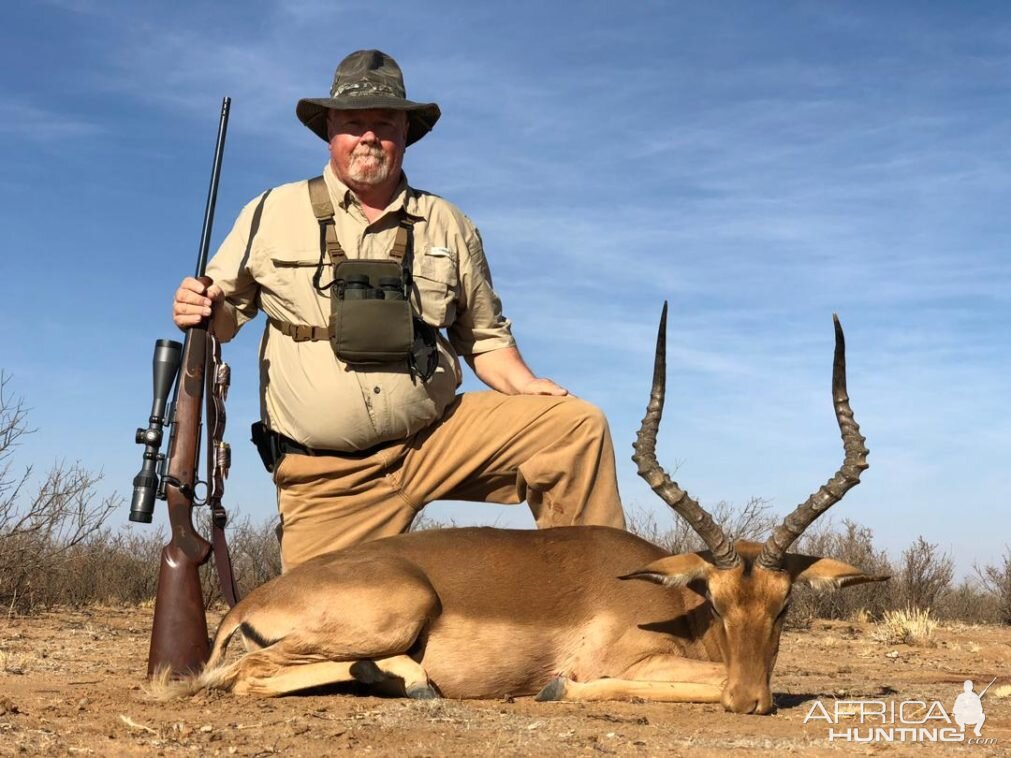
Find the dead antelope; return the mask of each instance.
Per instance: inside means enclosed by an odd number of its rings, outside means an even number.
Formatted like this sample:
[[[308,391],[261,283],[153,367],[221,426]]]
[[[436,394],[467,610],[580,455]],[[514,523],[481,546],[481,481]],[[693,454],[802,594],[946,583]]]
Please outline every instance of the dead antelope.
[[[817,517],[857,484],[868,455],[847,397],[843,333],[836,318],[833,400],[846,454],[839,472],[787,517],[764,544],[729,540],[719,525],[660,468],[654,452],[664,399],[666,304],[660,324],[650,402],[634,447],[638,472],[665,501],[689,522],[710,549],[674,556],[630,533],[605,527],[566,527],[539,531],[468,528],[413,533],[362,544],[314,559],[259,587],[222,620],[206,670],[184,688],[212,687],[269,696],[350,679],[394,688],[410,697],[493,698],[536,694],[539,700],[598,700],[637,697],[663,701],[718,702],[734,713],[769,713],[773,704],[769,685],[792,586],[797,583],[839,588],[882,579],[835,560],[786,552]],[[238,630],[250,651],[233,663],[223,663],[227,643]]]

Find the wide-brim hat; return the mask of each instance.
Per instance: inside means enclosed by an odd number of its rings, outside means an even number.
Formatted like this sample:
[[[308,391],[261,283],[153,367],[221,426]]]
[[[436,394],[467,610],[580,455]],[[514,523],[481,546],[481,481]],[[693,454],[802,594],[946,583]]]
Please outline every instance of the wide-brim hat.
[[[419,103],[408,100],[400,67],[392,57],[378,50],[361,50],[350,54],[337,66],[329,98],[300,99],[296,107],[296,114],[300,121],[323,140],[329,142],[327,115],[329,110],[387,109],[406,111],[409,125],[405,144],[409,145],[420,139],[431,130],[442,113],[436,103]]]

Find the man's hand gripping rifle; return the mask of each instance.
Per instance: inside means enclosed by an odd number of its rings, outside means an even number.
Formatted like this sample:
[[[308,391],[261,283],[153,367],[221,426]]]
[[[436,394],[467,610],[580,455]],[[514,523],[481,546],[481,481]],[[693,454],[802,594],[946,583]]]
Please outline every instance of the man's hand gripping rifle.
[[[231,452],[222,439],[225,420],[224,404],[229,378],[228,366],[220,362],[220,346],[209,328],[211,319],[206,319],[187,329],[183,345],[173,340],[157,340],[154,355],[154,396],[148,429],[137,429],[136,442],[145,446],[142,468],[134,480],[130,521],[151,523],[155,498],[167,500],[171,537],[162,551],[148,665],[149,676],[166,667],[175,675],[199,670],[209,655],[209,641],[199,569],[214,552],[223,594],[232,606],[238,599],[224,538],[225,512],[220,503]],[[205,274],[230,104],[227,96],[223,102],[195,277],[199,278]],[[207,391],[208,473],[206,481],[198,480],[202,405]],[[194,505],[210,505],[212,516],[213,546],[194,529],[192,514]],[[172,425],[167,456],[160,453],[164,424]],[[202,501],[196,497],[197,485],[204,484],[208,493]],[[176,393],[170,406],[167,401],[174,384]]]

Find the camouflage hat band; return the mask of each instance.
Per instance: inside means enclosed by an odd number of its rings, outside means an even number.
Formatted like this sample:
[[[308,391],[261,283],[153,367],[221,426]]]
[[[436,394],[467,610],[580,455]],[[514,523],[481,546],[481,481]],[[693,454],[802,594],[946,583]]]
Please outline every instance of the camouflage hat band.
[[[395,91],[393,87],[381,83],[366,81],[361,81],[357,82],[347,82],[339,85],[335,85],[331,94],[331,98],[339,98],[345,96],[359,96],[372,94],[381,95],[386,95],[403,99],[403,93]]]
[[[393,58],[379,50],[361,50],[348,55],[339,65],[335,73],[330,98],[301,99],[296,106],[296,115],[303,124],[325,141],[329,141],[327,129],[327,112],[333,110],[391,109],[406,111],[409,125],[406,144],[412,144],[430,131],[442,113],[436,103],[417,103],[407,99],[401,70]]]

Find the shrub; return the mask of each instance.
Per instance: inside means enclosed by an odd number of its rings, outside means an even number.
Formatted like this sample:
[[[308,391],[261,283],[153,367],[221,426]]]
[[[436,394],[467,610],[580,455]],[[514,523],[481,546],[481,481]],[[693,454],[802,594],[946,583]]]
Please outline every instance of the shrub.
[[[1011,625],[1011,548],[1006,547],[1000,563],[976,568],[976,572],[980,579],[985,590],[990,596],[996,606],[995,614],[1000,624]]]
[[[788,621],[794,625],[803,625],[812,618],[849,619],[859,614],[876,619],[881,618],[885,611],[894,607],[890,582],[864,584],[838,591],[818,591],[802,586],[795,587]],[[894,573],[885,551],[874,549],[872,530],[848,520],[843,521],[841,530],[835,528],[830,520],[814,527],[800,538],[794,549],[799,553],[833,558],[855,566],[869,575],[889,576]]]
[[[950,590],[953,574],[953,562],[950,556],[940,553],[937,545],[929,543],[920,535],[913,544],[902,553],[898,576],[894,579],[901,603],[904,607],[924,609],[937,606],[942,597]]]
[[[741,539],[764,542],[778,523],[777,517],[772,513],[770,503],[760,498],[751,498],[742,508],[736,509],[726,501],[719,501],[711,512],[714,521],[720,525],[731,540]],[[673,526],[666,528],[661,526],[652,512],[639,508],[628,512],[628,531],[674,554],[698,551],[707,548],[685,519],[675,515]]]
[[[77,464],[57,463],[51,468],[31,495],[25,495],[32,479],[32,467],[27,467],[19,474],[14,471],[12,457],[22,437],[30,432],[26,425],[26,411],[20,400],[12,400],[7,390],[8,377],[0,373],[0,600],[10,613],[28,611],[57,602],[55,588],[75,575],[75,559],[89,542],[103,539],[103,525],[120,501],[115,495],[100,500],[96,493],[96,486],[102,476],[85,470]]]

